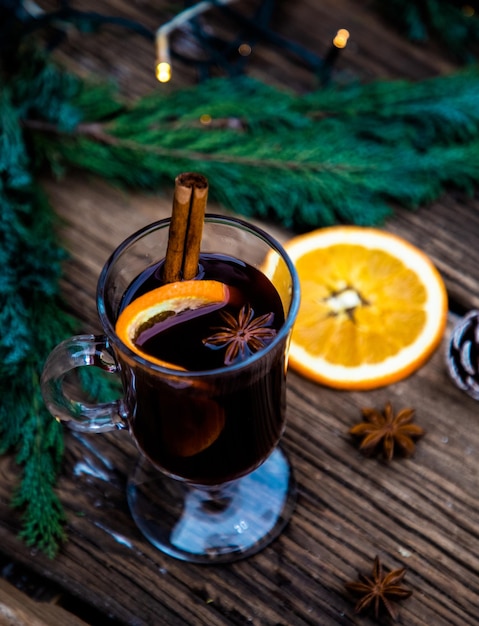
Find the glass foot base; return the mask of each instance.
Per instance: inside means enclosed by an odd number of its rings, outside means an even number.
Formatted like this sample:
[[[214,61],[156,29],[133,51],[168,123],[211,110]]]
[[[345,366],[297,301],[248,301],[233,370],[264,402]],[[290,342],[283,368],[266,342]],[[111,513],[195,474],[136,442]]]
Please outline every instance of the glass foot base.
[[[156,470],[144,459],[140,459],[129,481],[127,493],[129,506],[135,522],[147,539],[160,550],[173,557],[190,562],[203,563],[224,563],[247,557],[262,549],[278,536],[291,517],[296,499],[295,483],[291,467],[285,454],[278,447],[261,466],[250,474],[224,486],[216,487],[195,488],[165,476]]]

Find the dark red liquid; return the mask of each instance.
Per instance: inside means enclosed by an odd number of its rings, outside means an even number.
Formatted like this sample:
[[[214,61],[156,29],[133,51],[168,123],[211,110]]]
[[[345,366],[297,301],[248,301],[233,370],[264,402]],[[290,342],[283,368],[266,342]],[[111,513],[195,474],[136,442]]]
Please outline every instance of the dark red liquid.
[[[285,408],[285,370],[284,341],[268,348],[261,360],[224,368],[225,348],[206,346],[204,340],[213,334],[217,326],[226,325],[219,309],[211,312],[186,315],[185,320],[139,339],[142,350],[155,357],[178,365],[193,373],[188,377],[160,375],[151,369],[125,362],[122,368],[131,418],[131,431],[141,450],[157,467],[174,476],[199,484],[219,484],[248,473],[262,462],[277,444],[284,428]],[[270,328],[279,330],[285,321],[280,296],[268,278],[255,268],[229,257],[209,255],[201,257],[201,270],[199,278],[218,280],[235,289],[235,299],[223,308],[236,318],[244,304],[253,308],[255,318],[273,312]],[[161,285],[161,264],[146,271],[134,281],[124,296],[122,308],[140,295]],[[208,375],[194,375],[195,371],[213,370],[223,368]]]

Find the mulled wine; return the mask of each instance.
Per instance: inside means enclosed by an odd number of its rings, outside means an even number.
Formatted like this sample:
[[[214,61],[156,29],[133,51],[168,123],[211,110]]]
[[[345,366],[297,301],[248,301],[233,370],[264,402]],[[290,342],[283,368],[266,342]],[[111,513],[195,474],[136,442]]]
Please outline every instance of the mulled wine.
[[[283,343],[273,346],[266,356],[255,361],[254,355],[270,344],[285,321],[281,299],[275,287],[261,271],[238,259],[224,255],[202,254],[200,258],[200,270],[196,280],[218,281],[227,286],[230,297],[220,306],[204,306],[175,315],[172,311],[145,327],[134,340],[142,352],[178,368],[178,375],[159,375],[153,368],[125,362],[121,352],[117,358],[126,364],[122,369],[130,415],[130,430],[141,450],[155,466],[171,476],[197,484],[211,485],[223,483],[247,474],[260,465],[276,446],[284,429],[285,411],[285,352]],[[139,297],[163,285],[163,263],[159,263],[142,272],[128,287],[121,303],[120,312]],[[181,376],[181,370],[188,372],[188,376]]]
[[[98,433],[127,428],[141,451],[127,482],[127,499],[134,520],[147,539],[164,553],[193,563],[226,563],[256,553],[280,533],[292,515],[295,499],[294,476],[288,459],[278,444],[285,424],[285,378],[289,339],[299,306],[299,283],[295,268],[280,244],[264,231],[238,218],[207,214],[199,232],[196,228],[204,218],[195,212],[197,180],[194,176],[195,190],[192,206],[187,198],[186,178],[175,195],[172,218],[158,221],[133,234],[117,247],[103,268],[97,286],[97,308],[104,334],[71,336],[56,347],[48,357],[42,376],[42,392],[51,414],[79,432]],[[86,365],[122,375],[122,397],[95,405],[82,401],[84,391],[69,373]],[[180,227],[187,222],[186,236]],[[188,218],[181,214],[188,207]]]

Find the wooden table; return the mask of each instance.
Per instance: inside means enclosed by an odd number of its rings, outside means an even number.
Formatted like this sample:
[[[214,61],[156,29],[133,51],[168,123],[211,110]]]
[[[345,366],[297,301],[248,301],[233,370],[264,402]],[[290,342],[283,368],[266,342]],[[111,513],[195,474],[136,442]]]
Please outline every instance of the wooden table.
[[[137,455],[126,432],[97,436],[66,434],[67,450],[58,488],[68,516],[68,541],[54,561],[25,547],[17,537],[19,518],[8,504],[17,469],[10,457],[0,459],[0,534],[3,574],[30,595],[49,602],[47,614],[25,602],[22,611],[16,594],[0,593],[0,624],[7,623],[9,601],[15,624],[74,624],[81,620],[91,624],[166,625],[226,625],[283,626],[373,624],[373,618],[354,616],[354,600],[344,591],[344,583],[369,570],[376,554],[388,569],[407,566],[406,584],[415,594],[401,605],[399,623],[411,626],[471,626],[479,624],[479,405],[454,386],[445,370],[444,350],[455,315],[479,306],[479,199],[450,194],[414,213],[400,208],[384,227],[426,250],[446,280],[451,304],[450,324],[442,346],[427,364],[405,381],[370,392],[339,392],[319,386],[290,371],[288,383],[288,425],[283,442],[295,469],[299,492],[295,514],[283,534],[260,554],[232,565],[208,567],[188,564],[164,556],[144,539],[130,517],[125,495],[126,479]],[[62,221],[60,236],[71,254],[63,283],[65,299],[85,331],[100,331],[95,309],[95,286],[101,267],[115,246],[134,230],[170,212],[172,189],[157,197],[129,194],[83,175],[71,175],[59,182],[45,181],[45,186]],[[298,0],[282,5],[275,20],[276,29],[323,55],[338,27],[347,27],[352,33],[351,45],[343,52],[338,68],[363,78],[392,77],[422,78],[454,69],[453,65],[430,46],[414,47],[380,21],[367,2]],[[148,41],[113,30],[105,34],[74,39],[59,54],[80,70],[116,76],[125,94],[135,96],[158,87],[151,73],[152,51]],[[413,458],[388,463],[362,456],[348,436],[348,428],[359,419],[361,406],[383,407],[389,399],[397,410],[408,405],[416,408],[416,421],[427,430]],[[260,46],[249,71],[260,78],[306,90],[312,87],[311,75],[268,46]],[[168,17],[171,4],[97,0],[75,3],[80,8],[133,17],[153,28]],[[173,87],[195,81],[192,70],[183,68],[174,76]],[[283,240],[292,235],[268,223],[264,226]]]

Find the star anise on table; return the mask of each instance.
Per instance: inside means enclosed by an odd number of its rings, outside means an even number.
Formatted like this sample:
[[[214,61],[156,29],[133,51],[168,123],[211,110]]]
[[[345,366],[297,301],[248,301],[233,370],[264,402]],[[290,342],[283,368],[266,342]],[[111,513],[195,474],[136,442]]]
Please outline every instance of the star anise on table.
[[[367,576],[360,574],[359,581],[346,583],[346,588],[352,593],[361,597],[356,604],[354,612],[359,613],[373,608],[375,618],[378,619],[382,612],[386,611],[393,620],[397,619],[398,611],[395,605],[395,601],[406,599],[412,595],[412,591],[404,588],[401,584],[406,572],[406,568],[400,568],[384,574],[382,564],[376,555],[374,562],[371,576]]]
[[[231,313],[224,311],[220,313],[226,325],[213,328],[216,332],[203,340],[204,345],[213,349],[226,348],[224,363],[228,365],[239,362],[268,345],[276,335],[276,330],[270,327],[274,320],[274,313],[268,313],[254,318],[254,311],[249,304],[240,309],[237,320]]]
[[[404,456],[411,456],[415,449],[415,439],[425,435],[424,429],[417,425],[411,423],[414,416],[414,409],[410,408],[403,409],[396,414],[393,413],[392,405],[388,402],[382,412],[374,408],[362,408],[361,412],[365,421],[357,424],[348,431],[351,435],[363,437],[359,447],[363,452],[371,454],[382,447],[384,457],[390,462],[398,448]]]

